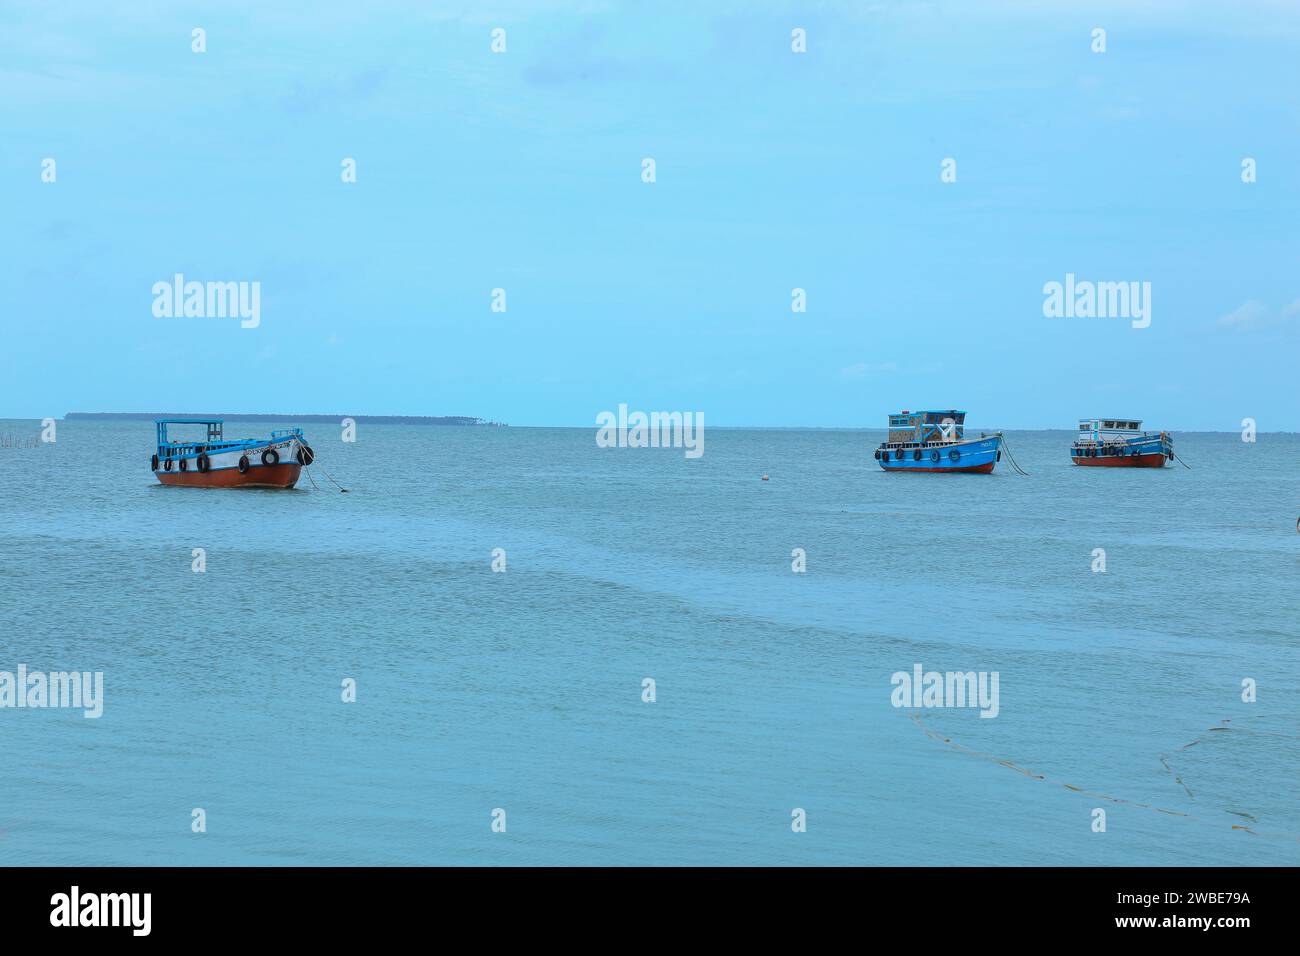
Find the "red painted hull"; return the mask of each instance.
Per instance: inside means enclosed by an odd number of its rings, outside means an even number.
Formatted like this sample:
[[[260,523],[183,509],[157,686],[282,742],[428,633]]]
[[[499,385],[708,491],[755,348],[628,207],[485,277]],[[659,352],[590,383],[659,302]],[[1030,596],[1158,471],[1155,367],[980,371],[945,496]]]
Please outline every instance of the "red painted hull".
[[[916,472],[939,473],[972,473],[987,474],[992,473],[996,462],[990,462],[985,464],[966,467],[923,468],[907,467],[891,467],[883,470],[890,472]]]
[[[1166,459],[1164,454],[1160,453],[1132,456],[1120,455],[1089,457],[1075,457],[1071,459],[1075,465],[1099,467],[1137,467],[1156,468],[1163,467]]]
[[[269,466],[252,465],[246,473],[241,474],[237,468],[230,468],[201,472],[192,469],[184,472],[176,470],[174,465],[172,471],[159,470],[154,473],[159,481],[166,485],[213,488],[266,488],[289,489],[294,487],[300,476],[302,466],[293,461]]]

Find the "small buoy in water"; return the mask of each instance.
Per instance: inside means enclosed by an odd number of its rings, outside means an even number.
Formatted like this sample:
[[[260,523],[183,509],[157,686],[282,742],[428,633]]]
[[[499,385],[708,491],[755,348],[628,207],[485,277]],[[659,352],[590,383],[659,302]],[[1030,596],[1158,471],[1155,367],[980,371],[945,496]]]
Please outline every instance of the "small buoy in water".
[[[766,474],[763,474],[761,478],[762,481],[768,481],[770,477]],[[1300,521],[1298,521],[1298,530],[1300,530]]]

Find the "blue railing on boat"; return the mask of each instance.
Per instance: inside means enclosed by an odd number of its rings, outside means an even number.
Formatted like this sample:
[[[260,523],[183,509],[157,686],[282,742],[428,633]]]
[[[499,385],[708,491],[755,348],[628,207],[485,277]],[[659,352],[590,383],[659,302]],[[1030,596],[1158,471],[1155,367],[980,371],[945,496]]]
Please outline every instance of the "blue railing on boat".
[[[209,452],[259,446],[266,443],[266,439],[243,439],[223,440],[223,420],[191,418],[156,420],[158,454],[160,458],[184,458],[198,456],[201,447]],[[174,424],[206,426],[207,438],[203,441],[169,441],[167,427]],[[302,429],[294,428],[271,430],[271,440],[276,441],[288,438],[296,438],[305,442]]]

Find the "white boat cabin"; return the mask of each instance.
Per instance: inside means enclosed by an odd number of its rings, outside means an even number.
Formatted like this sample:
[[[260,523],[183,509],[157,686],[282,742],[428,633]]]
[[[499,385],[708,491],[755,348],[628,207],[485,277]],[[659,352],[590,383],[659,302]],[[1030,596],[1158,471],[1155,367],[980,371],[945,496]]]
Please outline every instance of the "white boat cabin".
[[[933,444],[949,444],[961,441],[964,437],[965,410],[949,410],[903,411],[889,416],[889,425],[886,446],[919,444],[927,446]]]
[[[1142,435],[1141,420],[1121,419],[1091,419],[1079,421],[1077,441],[1081,443],[1102,443],[1120,441]]]

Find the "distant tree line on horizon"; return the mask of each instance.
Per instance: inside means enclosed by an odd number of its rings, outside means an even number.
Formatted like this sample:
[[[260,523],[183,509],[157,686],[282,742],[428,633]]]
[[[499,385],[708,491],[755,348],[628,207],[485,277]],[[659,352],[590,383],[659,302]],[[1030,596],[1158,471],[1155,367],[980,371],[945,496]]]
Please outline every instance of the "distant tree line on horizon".
[[[68,412],[63,420],[149,420],[190,418],[197,419],[219,419],[227,421],[335,423],[349,417],[360,424],[406,424],[505,427],[505,423],[486,420],[469,416],[406,416],[360,415],[286,414],[179,413],[175,412],[161,413],[106,413]]]

